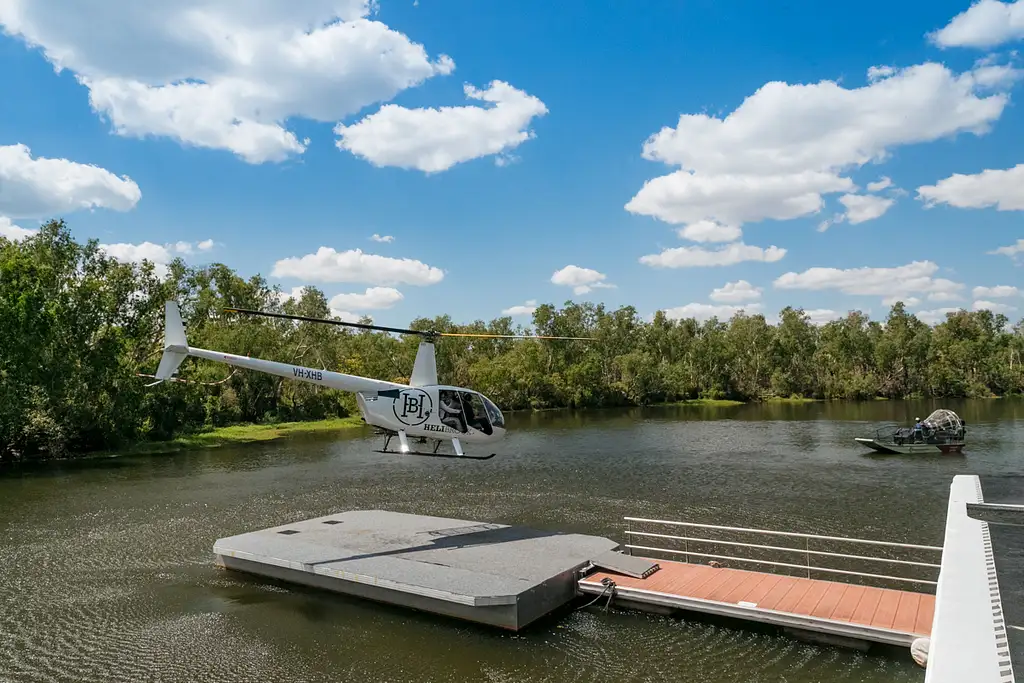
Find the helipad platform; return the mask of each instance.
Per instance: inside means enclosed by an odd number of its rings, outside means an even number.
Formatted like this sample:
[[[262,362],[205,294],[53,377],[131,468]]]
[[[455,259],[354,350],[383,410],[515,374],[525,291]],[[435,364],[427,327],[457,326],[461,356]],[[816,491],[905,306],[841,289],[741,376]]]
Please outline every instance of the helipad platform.
[[[514,630],[519,629],[575,599],[580,570],[620,545],[604,537],[536,530],[521,527],[375,510],[358,510],[331,515],[220,539],[213,545],[217,563],[225,568]]]

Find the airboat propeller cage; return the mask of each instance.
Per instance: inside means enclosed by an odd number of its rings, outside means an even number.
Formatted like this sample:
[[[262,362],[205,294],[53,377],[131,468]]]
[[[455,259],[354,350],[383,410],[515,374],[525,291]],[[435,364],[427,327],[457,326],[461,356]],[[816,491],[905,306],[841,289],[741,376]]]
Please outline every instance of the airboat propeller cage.
[[[921,426],[937,433],[956,435],[962,435],[965,430],[965,424],[961,418],[953,411],[946,409],[937,409],[921,422]]]

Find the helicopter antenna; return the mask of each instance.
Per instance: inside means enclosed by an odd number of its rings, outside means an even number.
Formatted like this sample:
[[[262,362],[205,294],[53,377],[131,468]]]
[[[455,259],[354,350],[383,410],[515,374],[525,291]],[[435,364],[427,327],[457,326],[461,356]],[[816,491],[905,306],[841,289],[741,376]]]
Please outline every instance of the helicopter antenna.
[[[439,332],[432,330],[416,330],[334,320],[237,308],[224,308],[224,312],[261,316],[351,327],[362,329],[375,330],[404,334],[411,334],[425,337],[432,342],[439,337],[507,338],[514,339],[550,339],[573,340],[595,340],[591,337],[552,336],[542,335],[513,335],[482,333],[459,333]]]

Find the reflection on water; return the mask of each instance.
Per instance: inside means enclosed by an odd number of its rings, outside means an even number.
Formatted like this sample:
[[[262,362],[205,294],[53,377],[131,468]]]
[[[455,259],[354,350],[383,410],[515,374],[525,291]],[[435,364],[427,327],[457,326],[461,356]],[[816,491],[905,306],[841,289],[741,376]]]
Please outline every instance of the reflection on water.
[[[172,681],[659,681],[706,682],[923,681],[923,672],[906,657],[877,656],[803,644],[776,635],[656,616],[595,610],[568,613],[521,634],[508,634],[417,613],[237,576],[213,568],[210,548],[219,537],[348,509],[379,508],[623,537],[622,516],[633,515],[941,544],[948,487],[953,474],[978,473],[1002,501],[1023,502],[1024,402],[998,401],[687,407],[507,415],[510,435],[494,460],[463,462],[372,453],[380,445],[364,432],[179,454],[24,467],[0,473],[0,681]],[[886,421],[905,423],[938,407],[951,407],[968,421],[968,448],[964,456],[883,456],[866,453],[852,440]],[[1020,603],[1021,585],[1003,586],[1006,601]]]

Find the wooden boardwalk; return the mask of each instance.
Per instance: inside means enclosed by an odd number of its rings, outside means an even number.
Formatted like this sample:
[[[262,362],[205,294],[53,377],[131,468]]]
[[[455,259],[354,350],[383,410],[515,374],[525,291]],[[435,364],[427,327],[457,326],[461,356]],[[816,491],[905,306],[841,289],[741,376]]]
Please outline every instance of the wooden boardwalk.
[[[593,573],[579,581],[580,591],[597,596],[608,589],[602,580],[609,579],[615,583],[614,602],[623,600],[636,607],[675,608],[732,617],[862,641],[909,646],[916,638],[930,635],[935,604],[935,595],[848,584],[786,575],[657,560],[660,569],[643,579],[601,571]]]

